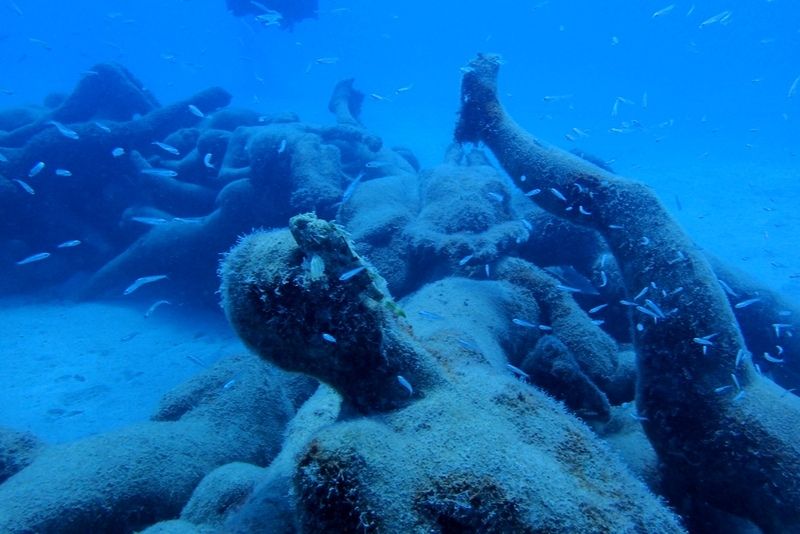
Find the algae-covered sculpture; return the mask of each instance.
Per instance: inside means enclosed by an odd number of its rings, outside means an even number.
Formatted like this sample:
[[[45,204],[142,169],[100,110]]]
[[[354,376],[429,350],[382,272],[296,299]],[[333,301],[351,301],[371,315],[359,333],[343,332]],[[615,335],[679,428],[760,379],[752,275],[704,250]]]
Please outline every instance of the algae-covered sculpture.
[[[6,533],[49,532],[130,532],[178,514],[204,476],[219,466],[235,461],[261,465],[275,457],[281,446],[281,431],[301,403],[311,395],[314,385],[309,380],[279,372],[250,355],[223,360],[167,395],[151,420],[66,444],[40,446],[21,469],[0,485],[0,531]]]
[[[290,219],[290,233],[284,230],[258,234],[245,238],[228,256],[221,269],[223,305],[231,323],[242,338],[256,352],[287,370],[307,373],[335,387],[354,408],[361,412],[382,411],[407,404],[412,395],[420,396],[437,381],[432,359],[413,347],[411,339],[396,323],[403,312],[390,298],[384,280],[353,251],[351,242],[341,229],[312,215],[301,215]]]
[[[460,142],[484,142],[519,187],[542,189],[535,202],[555,215],[596,229],[603,237],[620,266],[624,284],[630,296],[646,291],[647,298],[634,306],[635,335],[638,375],[637,407],[647,435],[657,451],[666,475],[678,479],[677,487],[729,513],[746,516],[767,532],[784,532],[800,530],[800,488],[796,481],[800,468],[800,400],[757,373],[729,303],[709,263],[646,186],[616,176],[572,154],[544,144],[520,128],[504,110],[497,97],[499,58],[482,54],[471,62],[462,82],[462,109],[455,136]]]
[[[0,258],[13,267],[0,280],[0,288],[25,288],[74,280],[72,289],[84,297],[121,296],[133,279],[158,273],[166,281],[136,292],[163,291],[176,303],[217,301],[217,257],[253,228],[226,254],[220,267],[222,304],[239,337],[259,356],[223,360],[166,397],[152,421],[57,448],[39,443],[32,435],[5,433],[0,481],[0,527],[9,532],[45,531],[68,526],[81,532],[146,528],[148,532],[645,532],[722,531],[798,532],[798,399],[791,391],[800,376],[794,306],[694,247],[648,188],[536,140],[513,123],[496,98],[497,58],[479,55],[465,71],[456,140],[442,163],[424,171],[408,148],[388,148],[359,119],[364,96],[349,78],[337,84],[328,103],[335,125],[306,124],[292,113],[269,114],[226,108],[231,95],[216,87],[163,107],[122,66],[101,65],[57,106],[2,115],[8,133],[0,135],[0,207],[15,215],[0,223],[15,239],[0,243]],[[11,180],[45,159],[47,169],[28,179],[34,196]],[[53,246],[79,236],[84,257]],[[48,261],[19,265],[15,262],[45,250]],[[72,180],[53,180],[49,169],[70,168]],[[120,100],[106,105],[93,97],[108,89]],[[65,208],[47,218],[38,216],[49,202]],[[503,170],[493,165],[486,148],[493,151]],[[52,119],[79,138],[62,134]]]
[[[289,230],[255,233],[241,240],[221,265],[223,307],[241,338],[262,357],[286,369],[307,373],[333,386],[343,397],[346,418],[317,432],[299,458],[293,478],[302,531],[391,532],[425,531],[546,532],[637,531],[682,532],[679,521],[599,443],[596,437],[554,401],[515,377],[497,340],[510,336],[507,315],[532,316],[538,308],[530,295],[505,282],[452,279],[432,285],[399,304],[402,310],[390,299],[380,277],[353,250],[344,230],[311,214],[292,218]]]

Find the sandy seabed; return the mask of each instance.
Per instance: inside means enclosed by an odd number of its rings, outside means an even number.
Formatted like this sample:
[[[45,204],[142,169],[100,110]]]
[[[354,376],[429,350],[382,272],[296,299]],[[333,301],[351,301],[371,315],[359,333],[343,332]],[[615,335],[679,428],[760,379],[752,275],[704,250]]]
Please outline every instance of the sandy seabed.
[[[5,384],[0,390],[0,425],[30,432],[49,443],[66,442],[149,418],[163,394],[220,358],[245,349],[227,325],[221,312],[200,314],[177,306],[160,306],[149,318],[143,317],[148,304],[45,302],[31,302],[20,299],[0,300],[0,373]]]

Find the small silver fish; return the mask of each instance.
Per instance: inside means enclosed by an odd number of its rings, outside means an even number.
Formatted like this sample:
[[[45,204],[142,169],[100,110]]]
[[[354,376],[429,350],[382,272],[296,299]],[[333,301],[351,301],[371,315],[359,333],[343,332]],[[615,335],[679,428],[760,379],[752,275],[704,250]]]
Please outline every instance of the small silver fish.
[[[13,0],[9,0],[8,4],[9,4],[10,9],[11,9],[19,16],[24,16],[23,12],[20,8]]]
[[[152,304],[144,314],[144,318],[149,318],[155,311],[158,308],[163,305],[170,305],[171,303],[170,301],[161,299],[157,301]]]
[[[280,25],[283,18],[283,16],[280,12],[273,10],[267,9],[265,13],[256,16],[255,20],[260,23],[265,27],[276,26]],[[253,4],[257,4],[257,2],[250,2]]]
[[[734,307],[737,309],[741,309],[752,305],[761,301],[761,298],[752,298],[737,303]]]
[[[793,98],[795,95],[800,84],[800,76],[796,77],[790,86],[787,94],[787,98]]]
[[[543,97],[543,101],[548,102],[557,102],[565,100],[571,99],[573,95],[547,95]]]
[[[550,191],[555,197],[564,202],[567,202],[567,198],[557,189],[553,187],[552,187],[548,189],[550,190]]]
[[[165,224],[169,222],[167,219],[154,217],[148,217],[136,216],[131,218],[131,220],[144,224],[153,226],[157,225],[161,225]]]
[[[55,173],[57,176],[68,177],[72,176],[71,170],[63,169],[60,168],[55,170]]]
[[[171,145],[159,141],[155,141],[150,144],[152,144],[165,151],[173,155],[178,156],[180,155],[180,151],[175,147]]]
[[[529,328],[536,328],[536,325],[528,321],[521,319],[515,318],[511,321],[515,324],[522,327]]]
[[[29,38],[28,41],[41,47],[46,50],[52,50],[52,46],[47,42],[41,39],[33,38]]]
[[[332,57],[320,57],[315,60],[315,63],[320,64],[330,65],[338,63],[339,59],[340,58],[336,57],[330,56]]]
[[[203,162],[205,167],[210,169],[214,169],[214,166],[211,161],[213,156],[211,153],[206,153],[203,159]]]
[[[203,361],[198,357],[192,354],[188,354],[187,353],[186,358],[196,364],[202,367],[207,367],[206,363]]]
[[[35,176],[41,172],[46,166],[46,165],[43,161],[39,161],[31,168],[28,174],[28,177],[31,178]]]
[[[647,293],[650,288],[650,286],[645,286],[634,296],[632,300],[636,301],[643,297]]]
[[[154,168],[150,168],[146,169],[141,169],[141,173],[149,176],[165,178],[170,177],[174,177],[178,175],[176,171],[168,169]]]
[[[355,268],[344,273],[339,277],[339,281],[345,281],[349,280],[357,275],[366,269],[365,265]]]
[[[741,385],[735,373],[731,373],[730,376],[732,380],[733,383],[737,389],[738,390],[742,390]]]
[[[519,378],[526,380],[530,378],[530,375],[517,367],[510,364],[506,364],[506,366],[513,374]]]
[[[123,291],[123,295],[128,295],[134,292],[141,287],[148,284],[162,280],[167,279],[167,275],[152,275],[138,278],[129,286]]]
[[[591,308],[588,312],[589,314],[593,314],[598,312],[607,307],[609,305],[607,304],[602,304]]]
[[[656,303],[650,299],[645,299],[645,303],[646,307],[653,311],[659,318],[665,319],[666,315],[657,303]]]
[[[752,355],[746,349],[742,349],[740,348],[737,352],[737,354],[735,360],[734,369],[737,369],[743,360]]]
[[[286,150],[287,144],[287,143],[286,139],[282,139],[278,148],[277,153],[281,154],[282,153]]]
[[[636,309],[646,315],[653,318],[653,321],[658,322],[659,316],[654,311],[649,308],[645,308],[644,306],[636,306]],[[713,343],[707,343],[710,345]]]
[[[726,10],[703,21],[699,26],[700,29],[715,23],[724,23],[731,18],[732,11]]]
[[[351,197],[358,186],[360,182],[363,177],[363,173],[359,173],[355,179],[350,183],[344,192],[342,197],[341,204],[345,204]]]
[[[397,375],[397,379],[400,385],[404,388],[405,388],[408,393],[409,397],[413,395],[413,388],[410,383],[410,382],[401,375]]]
[[[582,290],[574,287],[568,286],[561,284],[557,284],[556,288],[562,291],[569,293],[580,293]],[[635,302],[630,304],[635,305]]]
[[[332,335],[328,333],[322,333],[322,338],[327,342],[334,344],[337,342],[336,338]]]
[[[667,14],[672,11],[675,7],[675,6],[676,5],[672,4],[668,6],[658,10],[653,13],[651,18],[657,18]]]
[[[733,297],[738,297],[739,295],[725,282],[721,279],[718,279],[718,282],[724,291],[729,295]]]
[[[200,224],[204,221],[204,217],[174,217],[171,222],[175,222],[189,224]]]
[[[125,149],[120,147],[115,147],[117,148],[112,149],[111,154],[115,158],[123,156],[125,153]]]
[[[40,261],[44,260],[50,257],[51,254],[47,252],[41,252],[43,253],[38,253],[27,257],[15,263],[18,265],[23,265]]]
[[[107,126],[99,122],[94,122],[95,126],[96,126],[100,129],[108,133],[112,132],[111,131],[111,129]]]
[[[194,115],[200,118],[204,118],[205,114],[196,106],[192,104],[188,104],[188,110]]]
[[[65,137],[75,140],[79,139],[79,134],[75,131],[68,128],[58,121],[50,120],[48,124],[55,126],[59,132]]]
[[[788,323],[773,323],[771,326],[773,327],[776,337],[780,337],[782,333],[783,329],[789,329],[793,327],[793,325]]]
[[[63,249],[64,248],[70,248],[78,246],[82,243],[80,240],[69,240],[57,245],[57,248]]]
[[[35,195],[35,191],[30,185],[23,181],[18,179],[14,179],[13,181],[17,183],[25,192],[31,195]]]
[[[463,266],[467,264],[474,256],[473,254],[470,254],[465,256],[460,260],[459,261],[459,266]]]

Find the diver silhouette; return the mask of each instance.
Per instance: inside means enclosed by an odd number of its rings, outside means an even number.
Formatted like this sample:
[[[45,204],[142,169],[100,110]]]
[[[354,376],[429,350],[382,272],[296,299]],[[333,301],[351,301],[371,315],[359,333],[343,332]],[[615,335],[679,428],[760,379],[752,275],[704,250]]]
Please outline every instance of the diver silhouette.
[[[234,15],[239,16],[253,15],[257,21],[265,26],[278,26],[284,29],[291,29],[297,22],[309,18],[316,18],[318,9],[318,0],[226,0],[227,7]]]

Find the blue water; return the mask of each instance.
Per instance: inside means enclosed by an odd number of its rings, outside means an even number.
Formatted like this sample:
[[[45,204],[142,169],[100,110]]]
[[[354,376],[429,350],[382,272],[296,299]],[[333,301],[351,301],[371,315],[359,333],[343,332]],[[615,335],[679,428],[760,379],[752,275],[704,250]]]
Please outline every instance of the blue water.
[[[124,63],[165,103],[210,85],[221,85],[236,95],[234,104],[265,110],[296,110],[305,121],[325,121],[328,90],[341,77],[354,76],[362,90],[391,98],[391,102],[371,101],[365,110],[364,122],[390,140],[410,145],[430,163],[435,163],[448,137],[457,103],[460,68],[478,50],[501,53],[508,62],[501,79],[508,106],[520,122],[534,126],[538,135],[559,143],[574,126],[590,132],[586,148],[613,154],[659,135],[666,138],[659,151],[689,147],[698,153],[729,150],[735,154],[750,143],[757,152],[788,158],[798,147],[799,97],[786,98],[791,82],[800,75],[798,7],[788,0],[676,2],[672,11],[654,19],[652,14],[670,2],[582,1],[408,2],[321,2],[319,20],[305,20],[288,33],[229,15],[221,1],[126,1],[60,3],[18,0],[21,16],[5,1],[1,7],[0,87],[14,92],[0,99],[2,106],[39,102],[51,91],[67,92],[92,63],[112,60]],[[621,138],[607,132],[621,121],[636,119],[648,128],[673,119],[674,127]],[[732,13],[728,23],[698,27],[703,21],[727,9]],[[613,102],[619,95],[637,104],[620,106],[618,118],[611,117]],[[569,100],[547,104],[542,100],[545,95],[573,95]],[[339,57],[334,65],[313,64],[320,57]],[[649,101],[646,111],[640,108],[643,93]],[[394,91],[410,85],[412,89],[398,96]]]

